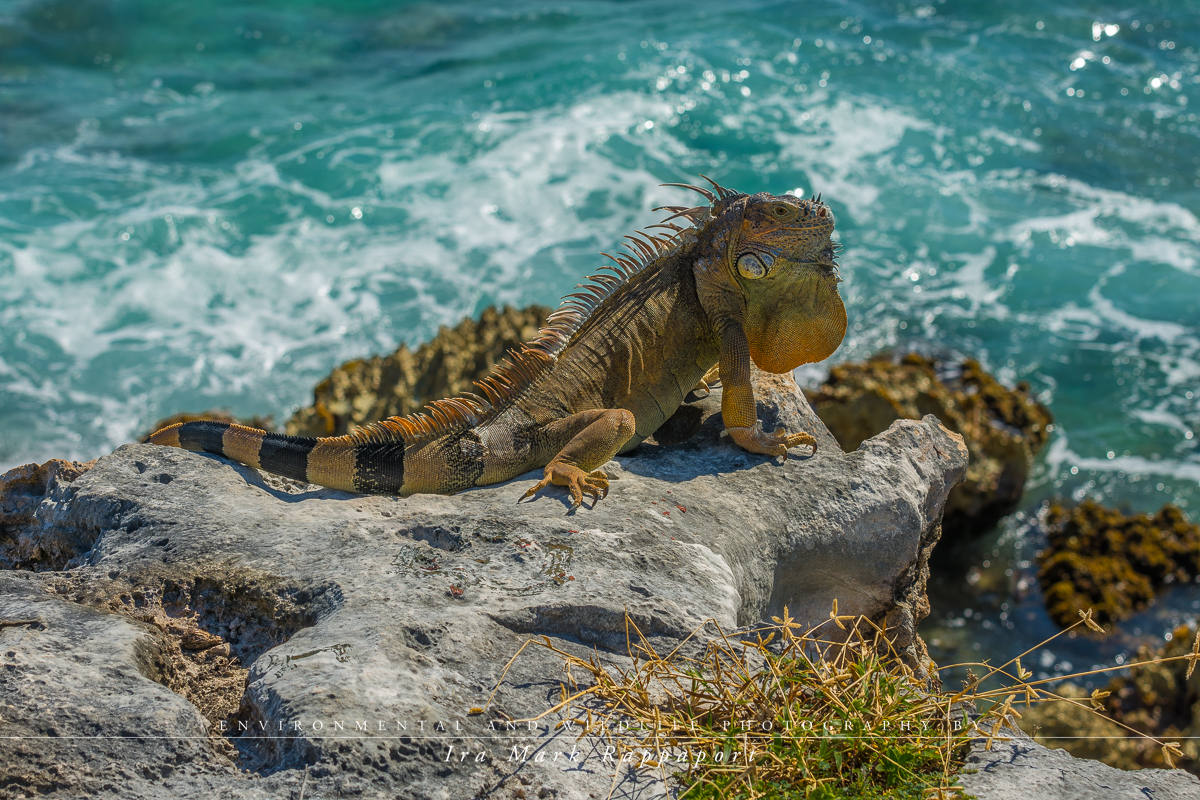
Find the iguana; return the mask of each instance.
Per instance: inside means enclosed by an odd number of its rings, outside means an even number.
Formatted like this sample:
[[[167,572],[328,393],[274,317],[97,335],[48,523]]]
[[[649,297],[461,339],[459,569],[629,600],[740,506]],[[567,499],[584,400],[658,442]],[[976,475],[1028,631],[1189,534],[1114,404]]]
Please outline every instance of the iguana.
[[[716,364],[723,387],[722,418],[731,439],[749,452],[777,456],[798,445],[817,446],[808,433],[764,432],[758,420],[750,378],[750,360],[767,372],[783,373],[830,356],[843,339],[848,319],[837,289],[833,214],[820,198],[735,193],[706,178],[714,189],[674,184],[703,194],[710,205],[660,208],[670,213],[656,228],[668,231],[627,236],[632,257],[603,254],[614,262],[565,299],[534,341],[521,347],[477,385],[480,391],[430,403],[425,412],[371,423],[343,436],[323,438],[292,437],[228,423],[204,421],[175,424],[153,433],[150,442],[220,455],[269,472],[341,490],[377,494],[452,493],[507,480],[541,466],[545,476],[517,502],[552,484],[568,488],[574,511],[588,493],[596,503],[608,492],[608,479],[598,467],[653,435]]]

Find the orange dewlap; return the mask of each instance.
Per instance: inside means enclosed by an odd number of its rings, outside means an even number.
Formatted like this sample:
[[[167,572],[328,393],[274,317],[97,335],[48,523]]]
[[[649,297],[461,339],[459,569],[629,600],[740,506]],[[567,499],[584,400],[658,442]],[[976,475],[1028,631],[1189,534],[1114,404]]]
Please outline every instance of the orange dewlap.
[[[792,296],[763,308],[752,310],[746,329],[750,355],[759,368],[772,373],[781,374],[789,372],[801,365],[821,361],[833,354],[844,338],[847,327],[846,311],[836,288],[836,281],[830,277],[811,275],[798,282]]]

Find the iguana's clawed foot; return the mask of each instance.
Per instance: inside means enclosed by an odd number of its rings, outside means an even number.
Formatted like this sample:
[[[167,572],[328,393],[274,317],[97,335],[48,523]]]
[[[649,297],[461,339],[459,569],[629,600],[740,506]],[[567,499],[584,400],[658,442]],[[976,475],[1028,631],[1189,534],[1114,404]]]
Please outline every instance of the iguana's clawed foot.
[[[572,504],[567,513],[571,513],[581,505],[585,494],[590,495],[595,503],[607,496],[609,488],[609,482],[606,474],[598,470],[589,473],[577,467],[561,463],[552,463],[546,467],[545,477],[526,492],[519,501],[531,497],[539,491],[552,483],[556,485],[567,487],[572,497]]]
[[[691,392],[707,396],[711,391],[711,386],[720,382],[719,364],[709,369],[693,388]]]
[[[805,432],[788,434],[782,426],[770,434],[763,432],[760,422],[751,427],[730,427],[726,429],[734,442],[747,451],[760,454],[773,456],[786,455],[788,448],[805,445],[812,447],[814,456],[818,447],[814,437]]]

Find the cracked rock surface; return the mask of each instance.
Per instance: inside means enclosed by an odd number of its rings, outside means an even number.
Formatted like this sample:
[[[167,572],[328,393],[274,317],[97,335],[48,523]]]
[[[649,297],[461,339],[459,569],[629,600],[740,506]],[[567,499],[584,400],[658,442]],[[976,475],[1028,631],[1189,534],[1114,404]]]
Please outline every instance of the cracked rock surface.
[[[538,473],[455,496],[367,497],[290,483],[215,457],[147,445],[123,446],[73,482],[56,484],[35,508],[30,524],[0,532],[0,558],[17,569],[0,573],[0,620],[35,622],[0,626],[0,712],[7,730],[34,737],[0,751],[0,797],[42,793],[66,797],[243,797],[570,798],[607,797],[615,771],[589,743],[541,724],[509,727],[505,720],[536,716],[559,700],[562,661],[534,646],[513,662],[486,714],[477,715],[514,653],[530,635],[547,635],[562,649],[620,664],[626,649],[625,612],[662,652],[710,618],[727,631],[788,611],[803,622],[823,621],[836,597],[840,612],[887,620],[917,670],[927,662],[915,625],[928,611],[924,587],[946,497],[967,466],[963,442],[932,418],[899,421],[852,453],[842,453],[789,378],[758,375],[759,418],[811,432],[822,445],[817,455],[778,460],[747,454],[720,437],[719,392],[699,402],[659,440],[610,463],[611,495],[595,506],[565,517],[568,499],[558,490],[515,504]],[[224,708],[169,692],[171,631],[185,649],[221,641],[211,656],[187,651],[194,663],[232,663],[248,669],[235,714],[207,720],[196,708]],[[614,796],[651,797],[664,794],[663,782],[623,769]],[[238,737],[205,737],[224,726]]]

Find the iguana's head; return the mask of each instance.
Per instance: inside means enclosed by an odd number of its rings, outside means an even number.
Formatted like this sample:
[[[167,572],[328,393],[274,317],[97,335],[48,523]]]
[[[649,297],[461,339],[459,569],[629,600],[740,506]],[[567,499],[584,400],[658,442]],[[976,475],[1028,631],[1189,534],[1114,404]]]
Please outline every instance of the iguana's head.
[[[705,274],[721,284],[720,316],[731,317],[743,326],[755,365],[771,373],[787,373],[802,364],[823,360],[832,354],[844,338],[848,318],[837,288],[839,282],[833,241],[834,220],[831,210],[817,199],[805,199],[761,193],[749,196],[731,194],[715,202],[712,212],[719,231]]]

